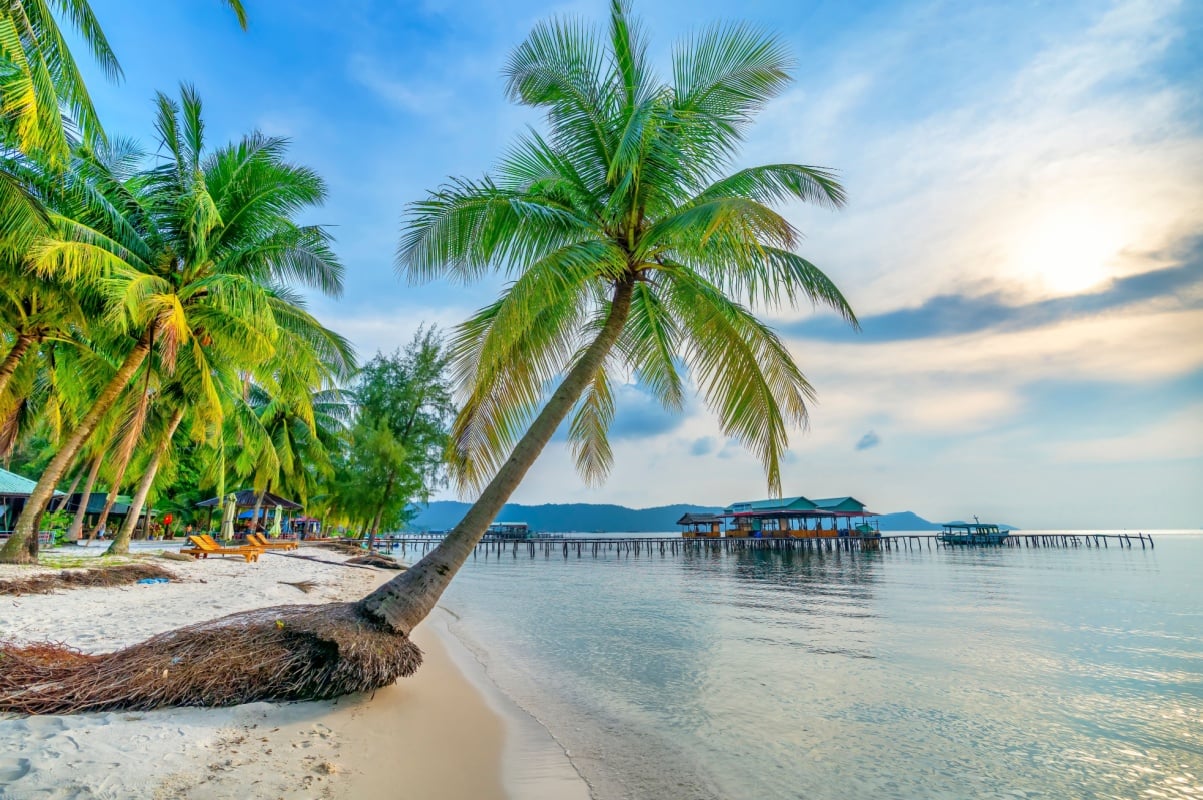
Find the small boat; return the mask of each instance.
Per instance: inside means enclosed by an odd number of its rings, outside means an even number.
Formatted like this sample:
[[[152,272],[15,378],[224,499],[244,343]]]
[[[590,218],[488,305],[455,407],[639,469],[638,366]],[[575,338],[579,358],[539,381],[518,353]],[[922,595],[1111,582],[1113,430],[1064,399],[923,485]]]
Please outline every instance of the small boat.
[[[975,523],[969,523],[957,521],[943,524],[941,533],[936,538],[940,543],[952,545],[993,545],[1002,544],[1010,534],[995,524],[981,523],[974,517]]]
[[[882,538],[879,530],[872,525],[866,522],[862,522],[853,528],[855,535],[864,538]]]

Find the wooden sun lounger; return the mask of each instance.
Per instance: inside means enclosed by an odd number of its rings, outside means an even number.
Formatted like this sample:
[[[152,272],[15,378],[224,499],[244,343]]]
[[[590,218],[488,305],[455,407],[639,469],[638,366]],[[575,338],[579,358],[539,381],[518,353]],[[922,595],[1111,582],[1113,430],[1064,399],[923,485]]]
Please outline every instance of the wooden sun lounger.
[[[247,535],[248,542],[255,546],[267,549],[273,549],[294,550],[299,548],[298,542],[288,540],[276,541],[269,541],[264,535],[256,533],[251,533]]]
[[[240,555],[248,562],[257,561],[264,549],[256,547],[223,547],[219,545],[210,536],[188,536],[194,547],[181,549],[181,553],[192,555],[195,558],[207,558],[209,554],[222,555]]]

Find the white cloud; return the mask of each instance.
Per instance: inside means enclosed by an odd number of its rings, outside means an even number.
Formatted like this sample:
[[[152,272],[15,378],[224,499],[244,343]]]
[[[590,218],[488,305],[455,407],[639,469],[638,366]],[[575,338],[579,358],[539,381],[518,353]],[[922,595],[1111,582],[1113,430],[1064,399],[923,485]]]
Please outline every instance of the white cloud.
[[[848,53],[841,63],[857,67],[852,77],[831,81],[831,74],[818,73],[770,112],[747,161],[779,160],[783,153],[808,163],[819,153],[843,169],[852,200],[848,209],[836,215],[795,208],[790,213],[810,236],[802,250],[838,280],[861,314],[920,303],[935,294],[1003,289],[1028,298],[1072,293],[1150,266],[1123,256],[1128,251],[1155,251],[1199,230],[1203,217],[1203,137],[1189,115],[1195,101],[1191,87],[1170,85],[1149,74],[1178,34],[1175,3],[1119,3],[1088,29],[1051,45],[1016,73],[982,84],[972,100],[911,119],[880,118],[877,108],[892,101],[884,74],[900,67],[898,53],[869,35],[863,48]]]

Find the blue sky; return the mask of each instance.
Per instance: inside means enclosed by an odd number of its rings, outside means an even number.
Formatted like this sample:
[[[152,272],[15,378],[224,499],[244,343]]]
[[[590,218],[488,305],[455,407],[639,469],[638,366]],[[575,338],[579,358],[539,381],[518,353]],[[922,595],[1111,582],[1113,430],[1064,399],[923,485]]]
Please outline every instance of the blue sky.
[[[768,311],[819,393],[808,432],[795,434],[784,471],[785,492],[811,496],[854,495],[881,511],[910,509],[934,519],[978,516],[1028,527],[1162,528],[1203,526],[1203,93],[1203,7],[1187,2],[740,2],[644,2],[635,4],[664,59],[679,36],[718,19],[750,20],[786,37],[798,61],[795,85],[765,110],[738,164],[791,161],[838,168],[852,200],[843,212],[788,207],[786,214],[808,235],[800,250],[840,283],[862,319],[864,333],[855,336],[808,308]],[[352,339],[363,355],[400,345],[423,320],[450,327],[495,295],[501,284],[405,286],[391,269],[402,208],[450,175],[479,175],[537,115],[504,102],[499,68],[535,21],[560,13],[602,21],[606,2],[346,1],[335,5],[294,0],[250,0],[248,33],[214,0],[179,0],[154,5],[92,0],[124,68],[125,82],[109,85],[92,69],[90,87],[109,131],[151,142],[152,93],[192,81],[204,96],[210,141],[230,140],[253,128],[292,138],[292,157],[319,170],[330,181],[330,201],[311,218],[331,226],[349,274],[343,299],[312,301],[320,318]],[[665,414],[633,383],[619,388],[613,476],[600,490],[581,485],[562,445],[553,443],[514,498],[520,502],[722,503],[764,495],[763,473],[694,400],[679,416]]]

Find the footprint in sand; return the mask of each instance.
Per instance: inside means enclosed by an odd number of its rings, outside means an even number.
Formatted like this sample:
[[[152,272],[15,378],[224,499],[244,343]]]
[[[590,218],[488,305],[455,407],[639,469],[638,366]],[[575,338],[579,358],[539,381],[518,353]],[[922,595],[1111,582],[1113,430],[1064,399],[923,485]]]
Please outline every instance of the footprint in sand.
[[[16,759],[0,759],[0,786],[6,785],[25,777],[29,772],[31,768],[31,761],[27,758],[18,758]]]

